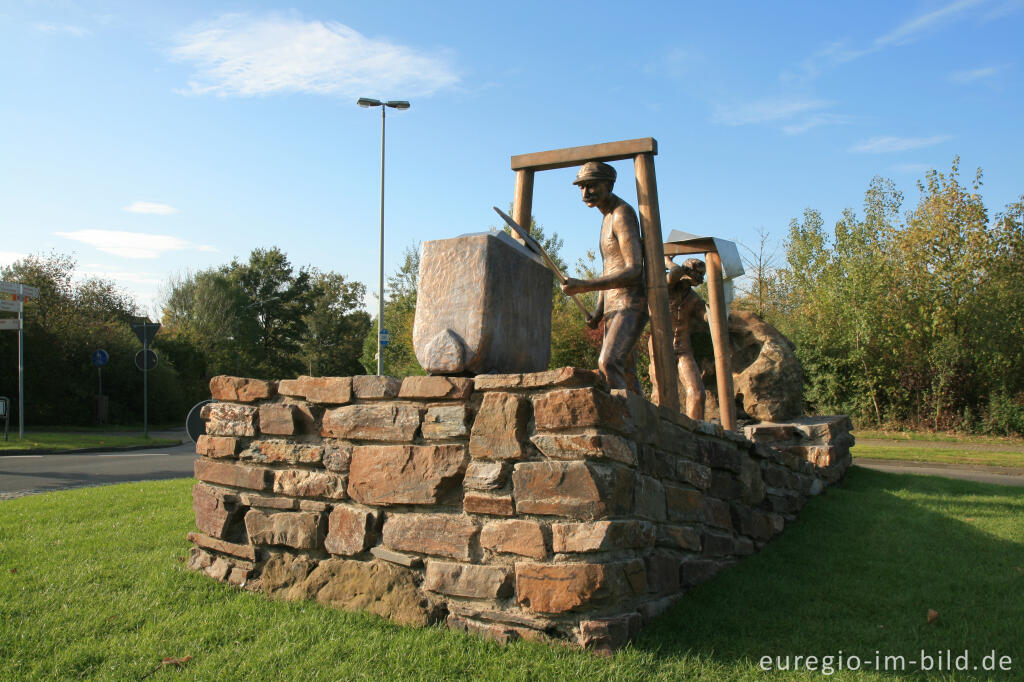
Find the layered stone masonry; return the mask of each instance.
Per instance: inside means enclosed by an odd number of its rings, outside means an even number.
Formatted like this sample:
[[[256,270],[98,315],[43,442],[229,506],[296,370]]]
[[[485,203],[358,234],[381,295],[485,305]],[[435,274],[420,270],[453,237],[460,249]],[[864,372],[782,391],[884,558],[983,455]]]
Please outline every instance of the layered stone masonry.
[[[198,439],[193,500],[197,527],[188,566],[222,581],[285,599],[309,599],[340,608],[366,610],[407,624],[424,625],[444,620],[448,626],[498,639],[561,639],[600,651],[615,649],[687,590],[764,546],[794,520],[807,499],[840,479],[850,463],[851,423],[843,416],[748,426],[745,437],[658,407],[628,391],[608,391],[593,371],[565,368],[541,373],[444,377],[305,377],[277,382],[222,376],[210,381],[214,401],[203,408],[207,434]]]

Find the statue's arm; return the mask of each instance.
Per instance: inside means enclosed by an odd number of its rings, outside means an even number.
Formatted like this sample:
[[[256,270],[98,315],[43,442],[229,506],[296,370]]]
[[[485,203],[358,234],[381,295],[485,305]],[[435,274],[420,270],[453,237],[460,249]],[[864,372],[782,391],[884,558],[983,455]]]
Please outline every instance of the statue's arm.
[[[612,232],[618,244],[623,263],[623,267],[611,273],[587,280],[568,278],[561,288],[566,294],[571,294],[627,287],[638,283],[642,276],[642,258],[639,229],[635,214],[631,208],[624,204],[612,213]]]

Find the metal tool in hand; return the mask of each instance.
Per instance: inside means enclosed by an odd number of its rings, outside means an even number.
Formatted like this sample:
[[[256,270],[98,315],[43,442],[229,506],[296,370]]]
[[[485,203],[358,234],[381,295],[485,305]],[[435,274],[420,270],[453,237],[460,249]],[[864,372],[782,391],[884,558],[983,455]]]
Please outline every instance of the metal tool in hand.
[[[560,270],[557,265],[546,252],[542,246],[524,229],[509,216],[497,207],[492,207],[496,212],[508,225],[525,244],[528,249],[541,257],[545,265],[553,272],[560,283],[564,284],[568,279]],[[586,307],[575,294],[567,294],[576,304],[588,320],[592,317]]]

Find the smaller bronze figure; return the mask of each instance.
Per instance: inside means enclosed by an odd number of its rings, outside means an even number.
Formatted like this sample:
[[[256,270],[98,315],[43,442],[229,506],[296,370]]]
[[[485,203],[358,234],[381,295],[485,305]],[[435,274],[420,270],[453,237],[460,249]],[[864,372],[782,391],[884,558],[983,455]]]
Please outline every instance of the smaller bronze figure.
[[[626,363],[634,351],[648,318],[646,290],[643,279],[642,245],[638,220],[633,208],[612,192],[616,175],[615,169],[608,164],[591,161],[581,167],[574,182],[581,190],[582,202],[599,210],[603,217],[599,243],[603,266],[601,277],[585,280],[567,278],[561,288],[568,295],[600,290],[597,307],[586,323],[594,329],[604,317],[605,327],[598,368],[611,388],[640,388],[634,370]]]
[[[670,315],[673,332],[673,347],[676,357],[679,380],[685,392],[684,413],[694,420],[704,420],[705,388],[701,378],[701,373],[694,356],[690,338],[695,323],[699,325],[706,320],[706,304],[693,289],[703,283],[707,268],[702,261],[692,258],[686,260],[681,267],[666,255],[665,259]],[[658,401],[656,393],[651,400]]]

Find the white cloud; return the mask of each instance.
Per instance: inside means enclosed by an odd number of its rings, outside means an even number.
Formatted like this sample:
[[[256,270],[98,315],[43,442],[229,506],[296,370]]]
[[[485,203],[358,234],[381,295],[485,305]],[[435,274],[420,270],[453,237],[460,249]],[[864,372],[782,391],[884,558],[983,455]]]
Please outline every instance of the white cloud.
[[[177,213],[177,209],[169,205],[160,203],[143,201],[136,201],[131,204],[123,208],[124,211],[143,214],[168,215]]]
[[[951,135],[938,135],[924,138],[916,138],[889,136],[883,136],[875,137],[853,146],[848,151],[856,153],[885,153],[900,152],[932,146],[952,139]]]
[[[851,121],[851,117],[834,114],[826,113],[818,113],[807,117],[802,120],[783,126],[782,131],[788,135],[794,135],[801,134],[813,128],[825,125],[847,124]]]
[[[715,121],[728,126],[735,126],[759,123],[767,123],[787,120],[801,114],[830,107],[831,103],[823,100],[799,98],[765,98],[742,103],[729,105],[720,105],[716,107]]]
[[[176,60],[192,63],[196,69],[187,89],[190,93],[249,96],[296,92],[354,97],[373,96],[410,98],[430,94],[458,83],[458,77],[444,56],[365,36],[339,22],[305,21],[297,17],[274,14],[258,17],[234,14],[222,16],[211,23],[196,26],[179,36],[171,54]]]
[[[215,251],[214,247],[206,245],[198,245],[171,235],[157,235],[124,231],[104,230],[80,230],[73,232],[57,232],[56,235],[90,245],[103,252],[124,258],[145,259],[159,258],[165,252],[186,250]]]
[[[17,261],[25,258],[27,254],[9,251],[0,251],[0,266],[10,265]]]
[[[918,16],[902,24],[895,29],[884,35],[877,38],[874,42],[876,46],[897,45],[905,44],[916,38],[918,34],[954,17],[971,8],[984,3],[987,0],[958,0],[936,10]]]
[[[34,26],[36,30],[44,33],[58,35],[69,35],[75,37],[84,37],[92,34],[90,29],[78,26],[65,24],[43,23],[38,23]]]
[[[966,84],[992,77],[1004,68],[1004,66],[989,66],[974,69],[964,70],[958,70],[950,73],[948,79],[950,82],[958,84]]]

